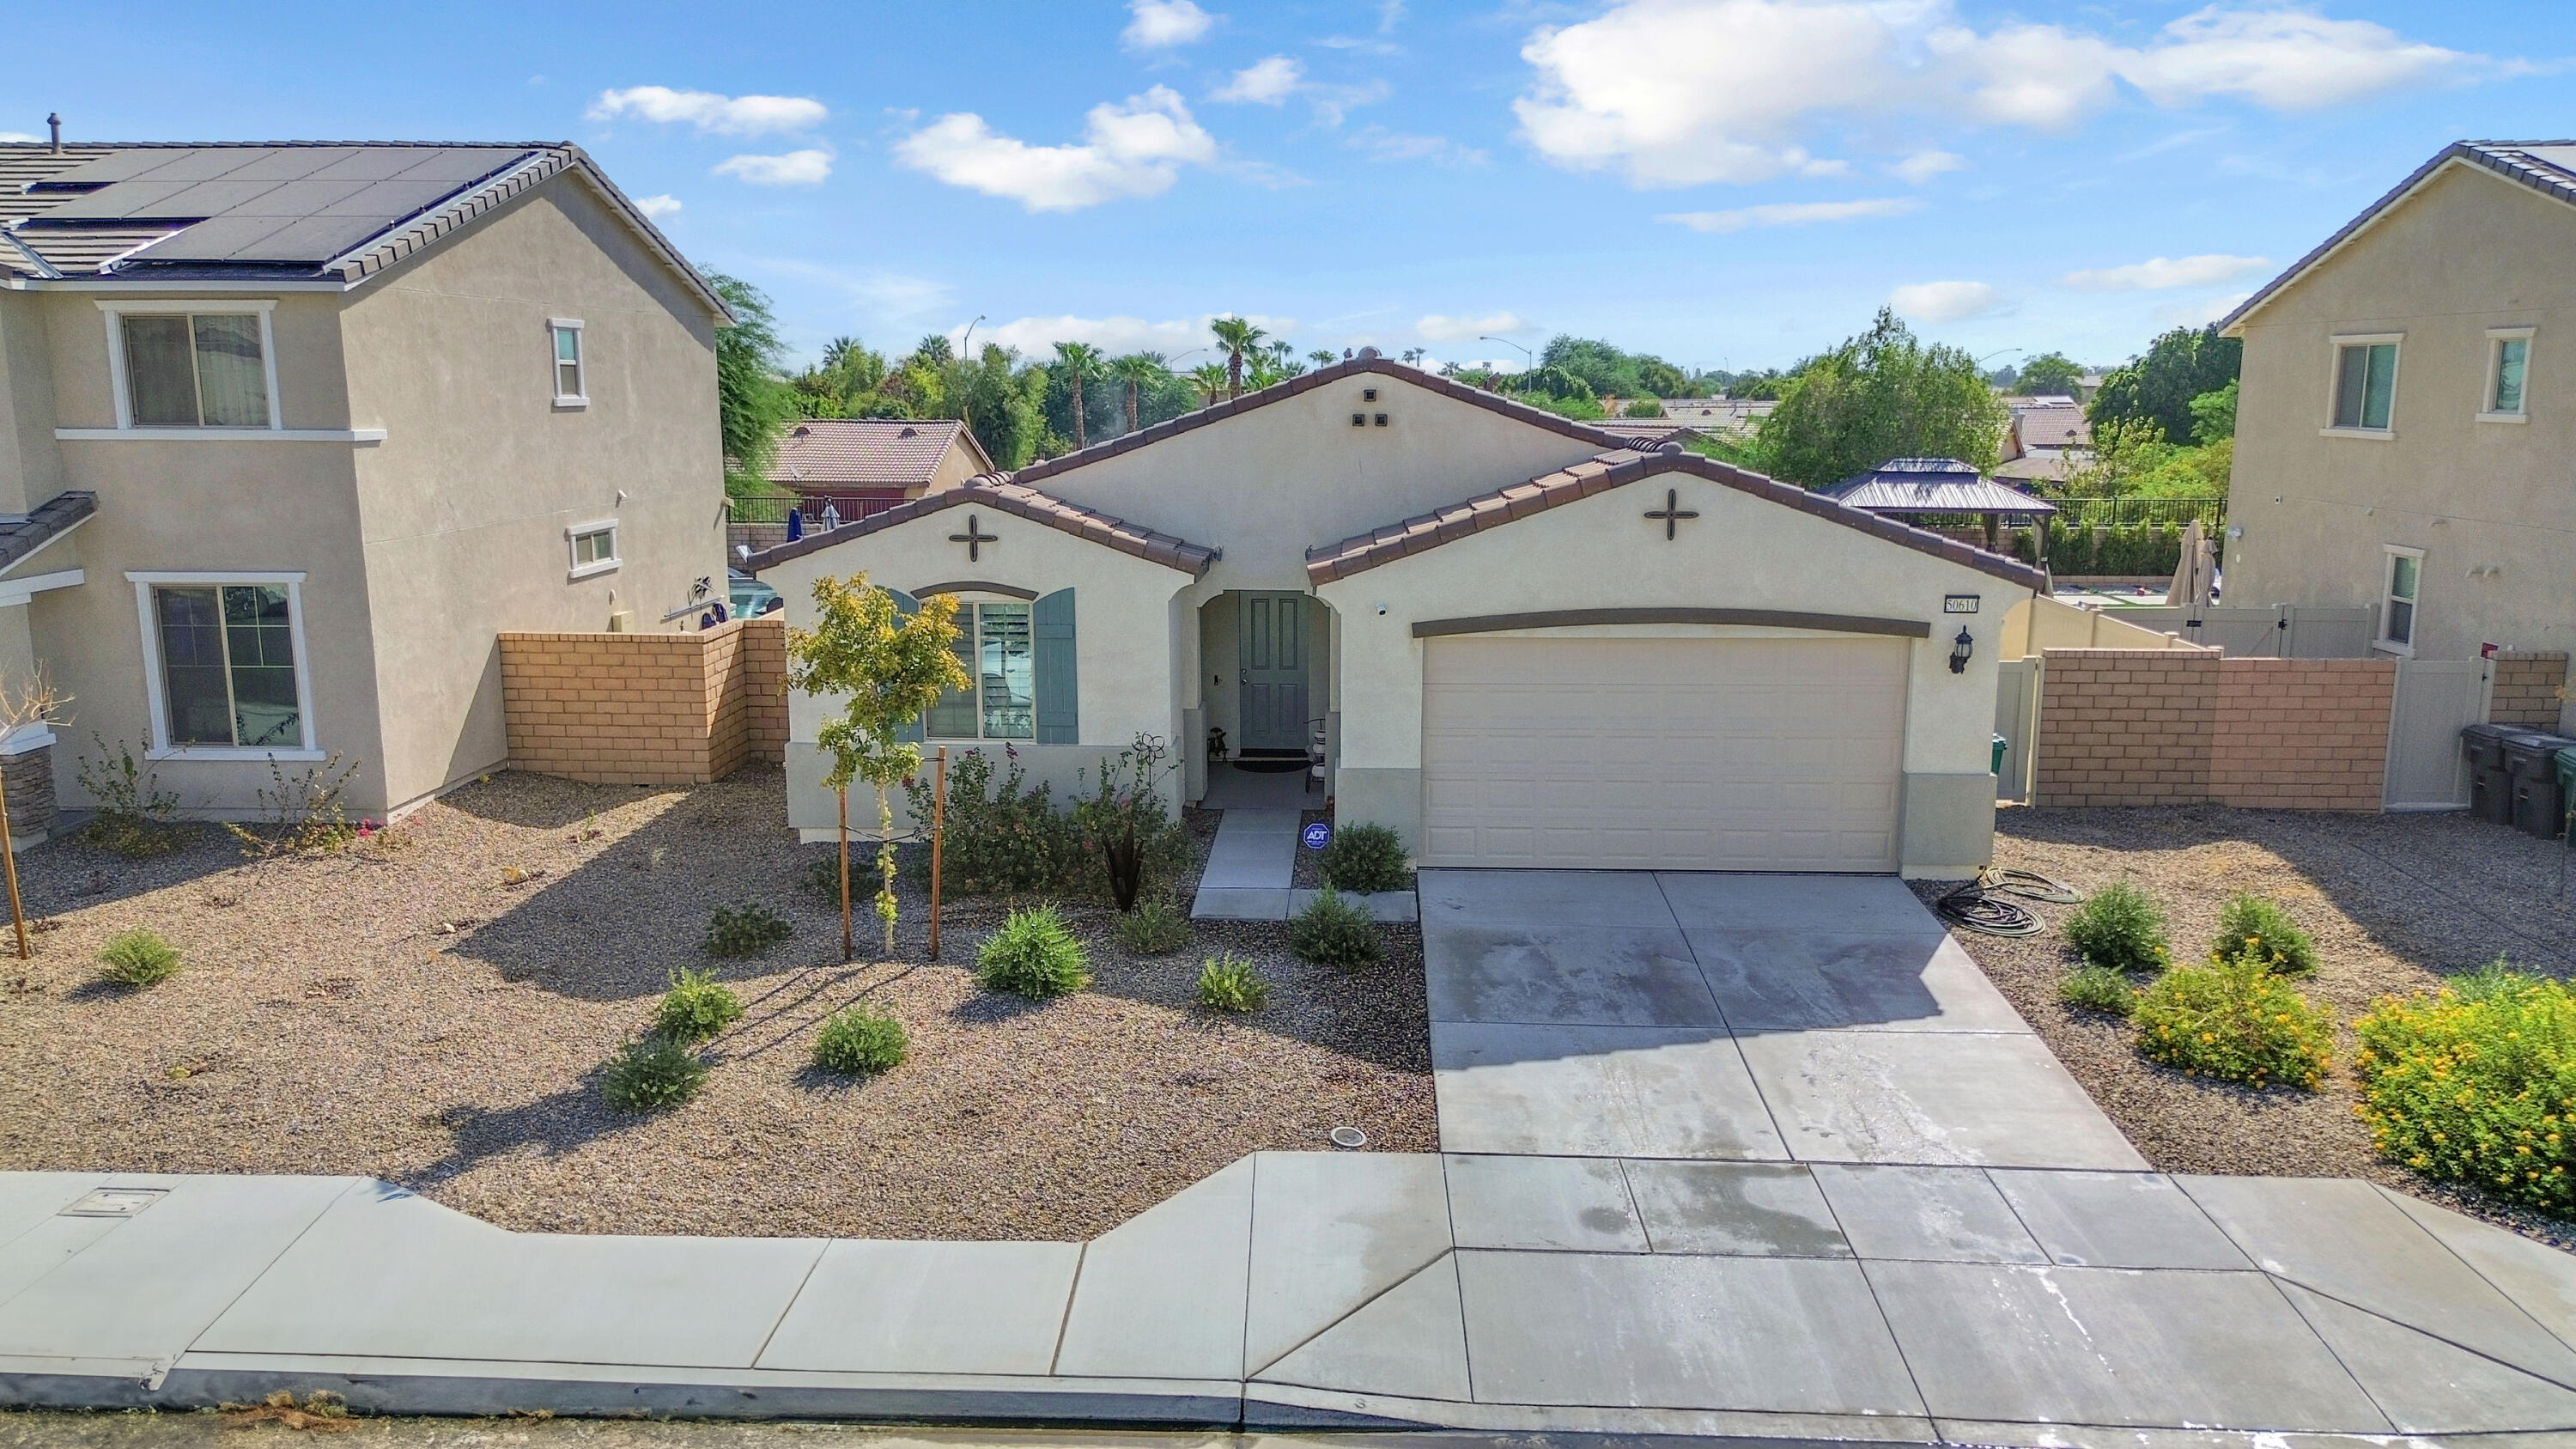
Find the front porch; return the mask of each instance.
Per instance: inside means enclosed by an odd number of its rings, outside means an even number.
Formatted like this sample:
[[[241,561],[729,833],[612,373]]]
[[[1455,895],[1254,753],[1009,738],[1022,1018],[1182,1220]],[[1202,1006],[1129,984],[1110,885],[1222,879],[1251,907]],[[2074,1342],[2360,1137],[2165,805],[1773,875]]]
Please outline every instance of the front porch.
[[[1336,614],[1312,594],[1290,591],[1202,589],[1183,612],[1180,645],[1186,669],[1177,752],[1186,762],[1185,799],[1209,809],[1321,809],[1331,799],[1340,720],[1334,679]],[[1320,746],[1325,772],[1318,779],[1308,766]]]

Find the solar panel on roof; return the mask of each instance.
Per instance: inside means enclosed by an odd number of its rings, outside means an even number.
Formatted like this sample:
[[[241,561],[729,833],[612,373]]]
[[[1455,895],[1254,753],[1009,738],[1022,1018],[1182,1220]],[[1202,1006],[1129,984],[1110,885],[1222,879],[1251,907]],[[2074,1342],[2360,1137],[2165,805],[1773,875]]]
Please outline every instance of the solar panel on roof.
[[[404,179],[370,181],[351,196],[314,209],[312,214],[322,216],[357,214],[396,216],[408,215],[426,208],[463,188],[463,184],[444,181],[419,181]]]
[[[397,174],[406,181],[446,180],[459,183],[477,180],[496,171],[525,153],[517,149],[499,148],[442,148],[419,154],[420,159]]]
[[[48,220],[121,219],[133,215],[135,208],[146,206],[193,188],[193,182],[119,181],[99,191],[69,197],[39,214]]]
[[[303,218],[292,222],[256,242],[233,249],[223,260],[249,262],[325,262],[339,256],[404,219],[407,214],[388,216],[340,216]]]
[[[287,218],[265,217],[230,217],[207,220],[187,227],[151,247],[138,259],[156,262],[179,260],[212,261],[232,259],[239,249],[255,243],[290,224]]]
[[[360,154],[362,148],[350,146],[324,147],[274,147],[229,175],[234,179],[294,180],[308,177],[336,161]]]

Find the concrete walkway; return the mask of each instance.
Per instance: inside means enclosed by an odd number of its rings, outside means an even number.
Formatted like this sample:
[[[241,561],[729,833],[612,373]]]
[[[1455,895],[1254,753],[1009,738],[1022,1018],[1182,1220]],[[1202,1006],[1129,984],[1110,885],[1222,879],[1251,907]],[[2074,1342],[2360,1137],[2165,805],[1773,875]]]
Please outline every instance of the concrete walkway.
[[[1213,766],[1204,807],[1222,811],[1217,835],[1199,882],[1191,916],[1204,920],[1284,920],[1303,910],[1319,892],[1293,888],[1303,809],[1322,798],[1304,792],[1304,773],[1254,773],[1221,764]],[[1413,892],[1374,893],[1355,897],[1380,921],[1413,921],[1418,910]]]

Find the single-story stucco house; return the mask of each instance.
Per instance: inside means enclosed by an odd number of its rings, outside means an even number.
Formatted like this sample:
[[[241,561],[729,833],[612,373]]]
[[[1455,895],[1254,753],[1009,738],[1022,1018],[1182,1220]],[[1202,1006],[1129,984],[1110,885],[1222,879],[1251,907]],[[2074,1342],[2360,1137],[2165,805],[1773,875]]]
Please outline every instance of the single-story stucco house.
[[[2030,567],[1678,449],[1638,452],[1602,431],[1363,352],[1356,358],[1008,475],[990,475],[752,557],[750,566],[787,598],[790,625],[810,624],[815,579],[860,574],[909,598],[955,596],[975,686],[924,721],[929,743],[1011,753],[1061,797],[1139,733],[1174,742],[1176,800],[1205,794],[1212,731],[1239,753],[1300,750],[1320,732],[1338,821],[1393,826],[1423,865],[1857,871],[1960,876],[1988,863],[1996,792],[1990,761],[1996,631],[2006,608],[2043,585]],[[836,813],[813,742],[829,701],[790,698],[789,810],[809,839],[831,835]]]

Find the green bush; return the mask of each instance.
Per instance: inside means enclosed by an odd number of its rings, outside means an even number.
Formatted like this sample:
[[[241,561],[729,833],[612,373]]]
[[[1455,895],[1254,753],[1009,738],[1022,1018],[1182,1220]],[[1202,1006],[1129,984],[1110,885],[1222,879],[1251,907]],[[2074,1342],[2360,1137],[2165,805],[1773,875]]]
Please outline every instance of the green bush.
[[[787,920],[763,906],[753,905],[734,910],[720,907],[711,913],[703,945],[705,952],[720,957],[745,957],[757,954],[793,934],[793,927]]]
[[[1317,866],[1326,885],[1339,890],[1367,893],[1404,890],[1412,887],[1409,859],[1396,832],[1380,824],[1360,824],[1337,832],[1320,854]]]
[[[1150,899],[1141,902],[1131,911],[1120,914],[1115,921],[1114,932],[1121,945],[1137,955],[1150,956],[1166,954],[1186,944],[1190,936],[1189,926],[1172,902],[1161,899]]]
[[[1290,924],[1291,949],[1301,960],[1351,970],[1378,963],[1383,953],[1377,925],[1366,910],[1349,902],[1328,886]]]
[[[711,1039],[744,1015],[745,1008],[735,992],[712,978],[711,973],[683,968],[672,975],[669,988],[657,1006],[653,1026],[655,1032],[678,1042],[693,1043]]]
[[[1048,784],[1029,789],[1014,747],[1005,746],[1005,775],[998,787],[992,785],[993,758],[980,749],[967,749],[949,771],[941,860],[943,890],[959,895],[986,894],[1021,896],[1061,891],[1084,865],[1078,833],[1070,817],[1057,813]],[[912,819],[925,823],[933,819],[932,780],[927,772],[904,783]]]
[[[136,928],[121,933],[112,939],[98,955],[103,967],[100,977],[111,984],[131,989],[147,987],[168,979],[178,973],[181,967],[181,952],[161,935],[148,929]]]
[[[2475,1185],[2500,1197],[2563,1217],[2576,1217],[2576,1182],[2568,1170],[2576,1152],[2568,1137],[2576,1131],[2576,993],[2565,983],[2510,971],[2501,960],[2434,993],[2382,1000],[2354,1023],[2361,1042],[2355,1065],[2364,1091],[2359,1110],[2383,1156],[2434,1179]]]
[[[1212,1010],[1242,1013],[1258,1010],[1266,1003],[1269,987],[1252,964],[1229,953],[1205,960],[1197,985],[1197,998],[1200,1005]]]
[[[80,756],[75,763],[75,779],[94,804],[94,817],[77,835],[84,842],[129,859],[144,859],[175,851],[188,841],[188,828],[177,822],[178,795],[159,788],[157,777],[148,766],[138,763],[131,747],[121,741],[112,746],[94,732],[101,757]]]
[[[2226,903],[2212,951],[2214,957],[2234,956],[2250,950],[2273,962],[2272,969],[2279,975],[2303,975],[2313,972],[2317,964],[2314,942],[2277,903],[2250,894],[2239,894]]]
[[[2058,994],[2063,1002],[2077,1008],[2125,1018],[2131,1014],[2139,992],[2126,973],[2102,966],[2084,965],[2061,978]]]
[[[2142,891],[2124,879],[2096,893],[2069,916],[2065,928],[2066,940],[2088,964],[2119,971],[2156,971],[2169,964],[2164,912]]]
[[[683,1044],[654,1032],[630,1041],[604,1067],[601,1082],[603,1100],[615,1111],[640,1113],[683,1103],[696,1096],[709,1072],[705,1063]]]
[[[900,1020],[862,1004],[849,1007],[829,1017],[816,1035],[812,1061],[824,1070],[851,1075],[883,1072],[901,1064],[908,1056],[908,1035]]]
[[[2140,1050],[2147,1058],[2187,1073],[2258,1087],[2284,1085],[2314,1090],[2329,1064],[2334,1036],[2333,1015],[2297,994],[2271,970],[2268,958],[2249,952],[2199,967],[2174,968],[2140,994],[2132,1014],[2138,1028]]]
[[[978,978],[983,986],[1038,1000],[1077,991],[1090,984],[1086,953],[1053,906],[1012,912],[1000,929],[982,943],[978,953]]]

